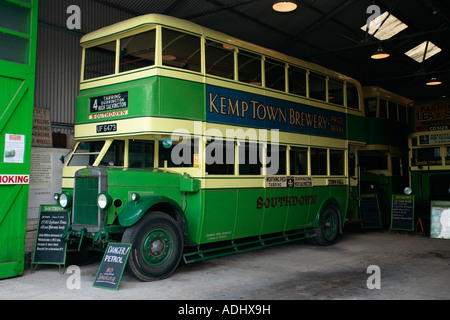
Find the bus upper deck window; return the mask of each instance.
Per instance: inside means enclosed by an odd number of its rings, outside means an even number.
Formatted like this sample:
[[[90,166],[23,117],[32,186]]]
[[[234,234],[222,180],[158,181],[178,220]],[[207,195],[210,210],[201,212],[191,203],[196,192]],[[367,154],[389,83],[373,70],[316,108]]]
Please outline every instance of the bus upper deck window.
[[[297,95],[306,96],[306,70],[290,65],[288,70],[289,92]]]
[[[156,30],[150,30],[150,31],[134,35],[124,38],[120,40],[120,72],[124,72],[132,70],[146,67],[151,66],[155,64],[155,38]]]
[[[391,101],[388,101],[389,117],[390,120],[393,121],[398,121],[397,104]]]
[[[285,91],[285,63],[272,59],[267,58],[265,61],[265,75],[266,87],[282,91]]]
[[[388,119],[387,118],[387,101],[383,99],[380,99],[379,102],[379,111],[378,118]]]
[[[375,118],[376,116],[377,102],[377,98],[368,98],[364,100],[365,110],[365,116],[368,118]]]
[[[357,87],[352,83],[347,82],[346,84],[347,102],[347,107],[350,108],[358,110],[360,109],[359,104],[359,93]]]
[[[400,123],[406,124],[407,122],[407,111],[406,106],[402,105],[398,105],[398,107],[399,119]]]
[[[162,30],[162,61],[163,65],[200,72],[201,70],[201,54],[200,37],[176,31],[164,28]]]
[[[238,80],[242,82],[248,83],[261,86],[262,85],[261,70],[261,56],[246,51],[240,50],[238,54]]]
[[[328,81],[328,99],[330,103],[332,103],[340,105],[344,105],[344,89],[343,82],[339,80],[330,78]]]
[[[76,148],[67,166],[87,166],[92,165],[99,154],[104,145],[105,141],[91,141],[87,142],[80,142]]]
[[[93,47],[85,49],[84,76],[84,80],[87,80],[104,76],[111,75],[115,73],[115,72],[116,41],[110,42]]]
[[[234,79],[234,48],[231,46],[207,40],[205,48],[206,66],[206,73],[209,74],[229,79]]]
[[[324,101],[326,101],[326,80],[325,76],[311,72],[309,75],[309,96],[312,98]]]

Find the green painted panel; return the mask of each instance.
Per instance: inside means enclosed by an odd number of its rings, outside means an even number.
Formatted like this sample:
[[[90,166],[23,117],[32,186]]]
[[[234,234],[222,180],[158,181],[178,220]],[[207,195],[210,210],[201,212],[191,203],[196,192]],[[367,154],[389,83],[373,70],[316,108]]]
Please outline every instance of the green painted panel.
[[[105,112],[96,112],[90,113],[90,99],[124,92],[128,93],[128,108],[113,110],[120,112],[125,111],[124,114],[108,118],[110,120],[149,116],[203,120],[205,110],[205,95],[204,84],[182,80],[156,76],[148,78],[130,81],[107,86],[82,90],[76,100],[76,124],[105,121],[105,118],[95,119],[89,119],[89,115],[97,115]]]
[[[205,104],[206,106],[205,97],[206,97],[204,84],[197,83],[183,80],[161,77],[160,78],[160,104],[161,108],[160,115],[163,116],[196,120],[205,120]]]
[[[365,142],[366,140],[366,134],[365,127],[364,118],[357,116],[349,114],[347,116],[348,129],[347,133],[347,137],[349,140],[356,141],[361,141]]]
[[[205,202],[203,227],[201,231],[201,243],[233,239],[234,229],[235,228],[238,193],[236,189],[214,189],[205,191]]]
[[[203,226],[200,237],[200,243],[204,243],[242,238],[315,226],[319,214],[324,204],[332,199],[341,209],[342,221],[345,221],[347,209],[348,186],[339,186],[335,187],[290,188],[256,189],[217,189],[205,191],[205,209]]]
[[[256,202],[260,196],[264,196],[265,192],[264,189],[239,189],[237,194],[238,196],[236,200],[238,204],[236,220],[236,224],[235,231],[233,237],[235,238],[239,238],[251,236],[258,235],[260,234],[264,216],[264,210],[258,209]]]
[[[0,24],[2,31],[0,51],[0,194],[2,199],[0,205],[0,279],[23,274],[25,253],[25,237],[27,218],[31,142],[33,111],[35,72],[38,6],[37,0],[28,1],[29,5],[21,5],[17,1],[0,4],[0,16],[4,16]]]

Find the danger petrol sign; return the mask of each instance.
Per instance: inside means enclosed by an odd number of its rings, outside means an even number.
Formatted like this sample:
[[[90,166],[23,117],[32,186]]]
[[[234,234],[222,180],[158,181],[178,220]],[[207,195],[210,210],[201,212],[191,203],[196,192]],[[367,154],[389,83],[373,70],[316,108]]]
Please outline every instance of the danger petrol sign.
[[[14,175],[4,174],[0,174],[0,185],[5,185],[24,184],[29,184],[29,175]]]

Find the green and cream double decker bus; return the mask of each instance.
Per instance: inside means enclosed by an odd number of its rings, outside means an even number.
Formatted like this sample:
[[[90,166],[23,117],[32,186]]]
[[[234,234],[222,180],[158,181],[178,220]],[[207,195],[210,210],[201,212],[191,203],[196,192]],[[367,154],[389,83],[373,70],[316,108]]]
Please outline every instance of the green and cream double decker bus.
[[[393,194],[401,194],[409,184],[408,162],[408,146],[407,142],[408,130],[408,111],[414,101],[376,86],[363,87],[363,91],[365,111],[366,145],[358,149],[358,163],[360,167],[360,188],[362,194],[376,194],[380,213],[382,227],[388,227],[391,221],[391,200]]]
[[[410,180],[412,192],[415,197],[415,212],[418,217],[423,217],[423,223],[427,225],[430,214],[430,203],[434,200],[450,201],[450,98],[426,102],[418,103],[414,105],[414,111],[411,116],[410,133],[408,141],[410,153]]]
[[[83,51],[80,93],[76,102],[75,137],[77,144],[63,171],[63,189],[61,194],[55,195],[61,205],[70,211],[71,220],[64,239],[79,248],[104,248],[108,242],[115,241],[133,244],[127,267],[134,276],[145,281],[164,278],[170,275],[182,259],[187,263],[306,238],[320,245],[331,245],[342,230],[349,202],[349,157],[353,147],[364,144],[361,87],[358,82],[338,73],[173,17],[151,14],[124,21],[88,34],[80,40]]]

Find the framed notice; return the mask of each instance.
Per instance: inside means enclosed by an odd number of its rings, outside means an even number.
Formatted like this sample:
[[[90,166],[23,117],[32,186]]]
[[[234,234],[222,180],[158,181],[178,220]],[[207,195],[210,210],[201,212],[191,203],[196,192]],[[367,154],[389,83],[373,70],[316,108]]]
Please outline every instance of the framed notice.
[[[68,213],[65,209],[57,205],[41,205],[39,214],[38,225],[36,235],[35,245],[32,263],[36,265],[39,264],[48,264],[65,265],[66,253],[66,242],[62,241],[62,234],[67,227],[69,222]]]
[[[109,243],[104,255],[96,276],[93,286],[95,287],[113,290],[117,290],[123,274],[124,268],[127,262],[128,257],[131,249],[131,244],[125,243]]]
[[[450,239],[450,201],[431,201],[431,217],[430,236],[431,238]]]
[[[392,212],[391,219],[391,230],[395,230],[414,231],[414,195],[406,195],[400,194],[398,195],[392,195],[392,203],[391,212]]]

